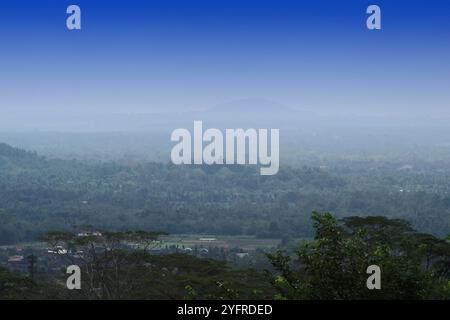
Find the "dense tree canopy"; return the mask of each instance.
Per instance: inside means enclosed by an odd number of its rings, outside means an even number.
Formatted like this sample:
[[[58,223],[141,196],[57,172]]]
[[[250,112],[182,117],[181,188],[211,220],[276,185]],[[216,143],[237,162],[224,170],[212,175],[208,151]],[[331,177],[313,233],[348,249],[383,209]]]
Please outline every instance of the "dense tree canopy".
[[[262,237],[310,237],[314,232],[308,216],[312,210],[331,211],[339,217],[352,216],[380,215],[408,220],[419,231],[446,237],[450,232],[450,171],[444,171],[425,166],[419,170],[400,170],[393,164],[357,163],[350,167],[342,165],[331,168],[295,167],[283,166],[278,174],[270,177],[260,176],[254,167],[236,166],[177,166],[159,163],[147,163],[89,162],[70,160],[45,159],[35,154],[0,144],[0,245],[33,240],[50,230],[69,228],[79,225],[93,225],[100,228],[117,231],[138,229],[166,231],[172,233],[201,233],[239,235],[244,234]]]
[[[292,256],[280,251],[268,256],[279,273],[274,282],[280,292],[278,298],[299,299],[420,299],[449,298],[450,280],[450,243],[432,236],[416,233],[405,221],[388,219],[384,217],[346,217],[341,225],[330,213],[321,214],[313,212],[314,227],[316,231],[314,241],[306,243],[296,250]],[[368,276],[367,267],[375,265],[381,268],[381,290],[368,290],[366,283]]]

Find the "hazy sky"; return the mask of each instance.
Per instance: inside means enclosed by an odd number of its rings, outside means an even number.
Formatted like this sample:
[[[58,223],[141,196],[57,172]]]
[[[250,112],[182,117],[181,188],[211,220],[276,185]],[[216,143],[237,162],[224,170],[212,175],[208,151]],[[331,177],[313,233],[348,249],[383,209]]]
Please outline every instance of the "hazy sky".
[[[96,111],[134,111],[175,110],[207,108],[231,100],[257,97],[276,101],[293,107],[324,108],[354,107],[371,109],[382,108],[449,108],[450,94],[450,2],[439,0],[354,1],[344,0],[285,1],[275,0],[171,0],[151,1],[123,0],[119,1],[81,0],[22,0],[2,2],[0,10],[0,107],[2,112],[23,114],[46,113],[72,113]],[[382,10],[382,31],[369,31],[366,27],[366,9],[369,4],[378,4]],[[82,9],[82,31],[66,30],[66,7],[77,3]]]

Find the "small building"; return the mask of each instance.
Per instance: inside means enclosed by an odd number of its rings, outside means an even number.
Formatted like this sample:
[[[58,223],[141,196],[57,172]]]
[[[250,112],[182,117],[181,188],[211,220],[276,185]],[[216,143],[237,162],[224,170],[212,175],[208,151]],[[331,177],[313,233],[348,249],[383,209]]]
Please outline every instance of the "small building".
[[[78,237],[86,237],[90,236],[101,237],[102,235],[102,233],[98,231],[82,231],[77,234]]]
[[[206,237],[208,238],[204,237],[206,238],[201,238],[198,240],[208,242],[216,241],[218,239],[211,237]]]
[[[28,266],[27,262],[22,255],[16,255],[9,257],[7,263],[10,270],[18,272],[26,272],[28,268]]]
[[[239,252],[241,253],[236,253],[236,256],[240,258],[240,259],[244,259],[243,258],[248,256],[250,254],[245,252]]]

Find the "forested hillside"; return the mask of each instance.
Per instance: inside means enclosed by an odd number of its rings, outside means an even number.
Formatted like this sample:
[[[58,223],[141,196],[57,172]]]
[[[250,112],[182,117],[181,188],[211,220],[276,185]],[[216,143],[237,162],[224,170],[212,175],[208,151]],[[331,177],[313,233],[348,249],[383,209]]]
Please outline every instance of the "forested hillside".
[[[381,215],[406,219],[419,231],[444,236],[450,233],[450,168],[433,166],[411,167],[389,162],[369,162],[348,163],[336,162],[336,166],[324,167],[299,167],[282,165],[279,174],[269,177],[260,175],[256,167],[232,166],[178,166],[162,163],[85,162],[78,160],[47,159],[36,154],[1,144],[0,150],[0,245],[33,240],[49,230],[69,229],[73,226],[90,225],[109,230],[123,230],[136,229],[159,230],[171,233],[197,233],[239,235],[243,234],[277,238],[302,237],[312,237],[312,226],[309,218],[311,210],[332,211],[337,217],[352,216]]]

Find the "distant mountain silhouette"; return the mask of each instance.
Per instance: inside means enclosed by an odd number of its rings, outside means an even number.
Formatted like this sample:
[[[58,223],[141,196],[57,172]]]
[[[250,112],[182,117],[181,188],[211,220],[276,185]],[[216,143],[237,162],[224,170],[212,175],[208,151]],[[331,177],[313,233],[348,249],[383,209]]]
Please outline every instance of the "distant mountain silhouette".
[[[202,110],[171,111],[163,112],[134,112],[126,113],[110,112],[72,113],[63,115],[57,114],[51,120],[37,115],[22,121],[19,127],[24,131],[31,131],[35,129],[46,131],[77,132],[114,132],[137,131],[158,131],[162,132],[171,131],[175,128],[191,126],[194,120],[203,120],[206,126],[214,126],[232,128],[247,128],[251,127],[270,128],[276,128],[282,125],[297,126],[302,122],[304,123],[316,118],[316,115],[306,111],[293,109],[280,103],[263,99],[241,99],[219,104],[210,108]],[[9,124],[5,123],[5,127]]]
[[[191,111],[173,111],[153,113],[127,114],[115,115],[111,114],[96,118],[98,123],[100,118],[107,123],[117,123],[117,128],[125,123],[132,124],[133,129],[163,129],[172,130],[179,127],[192,127],[193,121],[200,120],[204,122],[207,127],[248,128],[252,127],[267,128],[276,128],[287,124],[294,126],[305,120],[314,117],[309,112],[297,110],[291,108],[277,102],[261,99],[242,99],[220,104],[208,109]]]
[[[220,104],[199,114],[199,120],[203,120],[213,123],[211,124],[219,123],[231,128],[238,127],[261,127],[274,128],[283,126],[288,124],[293,125],[312,116],[307,112],[294,109],[277,102],[261,99],[243,99]]]

